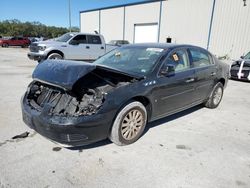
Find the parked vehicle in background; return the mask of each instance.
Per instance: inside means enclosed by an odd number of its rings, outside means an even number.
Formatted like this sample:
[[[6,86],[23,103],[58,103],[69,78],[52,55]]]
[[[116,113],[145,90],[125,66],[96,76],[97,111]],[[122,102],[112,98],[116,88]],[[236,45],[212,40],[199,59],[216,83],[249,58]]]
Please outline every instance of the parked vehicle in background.
[[[33,82],[30,83],[21,103],[24,122],[30,127],[42,135],[50,139],[60,143],[74,146],[87,144],[108,138],[118,145],[126,145],[135,142],[142,134],[147,123],[178,112],[199,104],[203,104],[209,108],[215,108],[220,104],[223,94],[224,89],[227,84],[229,72],[229,66],[221,62],[206,50],[198,47],[186,45],[154,44],[137,44],[135,45],[127,45],[116,49],[108,53],[101,57],[92,64],[88,63],[72,61],[47,60],[37,66],[33,73]]]
[[[28,57],[33,60],[37,60],[39,62],[46,59],[60,59],[77,60],[94,61],[94,60],[117,47],[115,46],[105,44],[105,41],[103,36],[99,34],[78,33],[74,32],[72,33],[67,33],[59,37],[52,40],[43,41],[35,42],[30,45],[30,52],[28,53]]]
[[[4,38],[0,39],[0,45],[3,47],[16,46],[20,46],[24,48],[24,47],[28,47],[30,44],[31,43],[29,39],[24,37],[11,37],[10,39]]]
[[[245,56],[241,56],[241,59],[234,62],[232,64],[230,68],[230,75],[231,79],[242,80],[246,81],[250,81],[250,52],[248,52]]]
[[[45,39],[42,37],[29,37],[29,39],[31,42],[32,43],[42,41]]]
[[[120,46],[124,45],[129,44],[129,41],[125,40],[112,40],[107,44],[113,45]]]

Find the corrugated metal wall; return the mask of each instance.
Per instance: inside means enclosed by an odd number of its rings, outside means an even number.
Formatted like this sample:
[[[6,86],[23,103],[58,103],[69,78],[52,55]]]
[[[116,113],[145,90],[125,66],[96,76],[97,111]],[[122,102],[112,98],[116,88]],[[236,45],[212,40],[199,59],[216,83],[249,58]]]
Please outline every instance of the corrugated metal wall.
[[[206,48],[208,43],[209,30],[212,13],[213,2],[215,2],[214,14],[211,31],[209,50],[216,55],[219,56],[227,55],[231,58],[237,59],[236,58],[250,50],[250,0],[247,0],[247,6],[243,7],[243,0],[169,0],[165,1],[162,1],[162,12],[160,30],[160,42],[166,42],[167,36],[172,37],[174,43],[184,43],[197,45]],[[124,39],[133,42],[134,38],[134,24],[153,23],[157,23],[159,26],[160,4],[159,0],[158,2],[123,7],[89,12],[84,12],[80,14],[81,20],[81,31],[93,33],[94,30],[98,30],[100,23],[101,34],[103,34],[107,41],[114,39]],[[101,19],[99,24],[99,15]]]
[[[160,9],[159,2],[157,2],[155,3],[145,4],[132,6],[128,6],[126,7],[125,16],[126,14],[125,21],[125,39],[131,41],[129,42],[133,42],[134,38],[134,26],[135,24],[150,23],[158,23],[159,19],[159,13]]]
[[[124,15],[123,7],[119,8],[103,10],[101,12],[101,32],[105,37],[106,42],[108,42],[111,40],[116,40],[123,39],[123,13]]]
[[[210,18],[212,10],[212,6],[213,0],[170,0],[168,1],[163,1],[162,13],[162,17],[160,37],[160,42],[166,42],[166,39],[168,36],[172,38],[174,43],[185,44],[190,44],[197,45],[202,47],[206,47],[207,43],[208,34],[209,28]]]
[[[247,6],[243,6],[243,0],[216,0],[215,7],[213,24],[212,25],[212,29],[209,49],[211,52],[220,56],[227,55],[231,58],[236,59],[240,57],[244,53],[250,51],[250,0],[247,1]]]
[[[80,30],[81,32],[94,33],[95,30],[99,32],[99,11],[94,11],[92,12],[88,12],[80,14]]]

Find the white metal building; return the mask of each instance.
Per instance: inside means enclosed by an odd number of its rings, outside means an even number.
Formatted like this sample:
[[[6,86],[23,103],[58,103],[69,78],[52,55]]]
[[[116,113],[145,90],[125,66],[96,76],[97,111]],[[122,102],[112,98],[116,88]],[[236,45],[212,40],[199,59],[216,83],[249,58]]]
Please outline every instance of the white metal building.
[[[90,10],[80,11],[80,28],[81,32],[92,32],[97,31],[105,36],[106,41],[123,39],[127,40],[131,43],[150,42],[166,42],[167,38],[171,38],[173,43],[186,44],[192,44],[207,48],[213,53],[218,56],[222,56],[227,55],[231,58],[235,59],[247,52],[250,51],[250,0],[246,0],[246,7],[243,0],[155,0],[136,3]]]

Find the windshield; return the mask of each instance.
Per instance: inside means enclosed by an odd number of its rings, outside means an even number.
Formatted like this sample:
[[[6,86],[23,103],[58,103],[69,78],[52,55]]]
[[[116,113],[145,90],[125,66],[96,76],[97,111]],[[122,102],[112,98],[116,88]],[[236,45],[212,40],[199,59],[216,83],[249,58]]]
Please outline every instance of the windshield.
[[[164,50],[165,49],[159,48],[133,47],[127,47],[123,48],[118,48],[108,53],[100,58],[93,63],[95,64],[105,66],[111,68],[128,73],[133,73],[141,75],[147,75],[153,68],[153,67],[159,58],[162,54]]]
[[[55,39],[55,41],[62,42],[66,42],[75,35],[72,33],[67,33]]]
[[[245,55],[244,59],[250,59],[250,52],[249,52]]]

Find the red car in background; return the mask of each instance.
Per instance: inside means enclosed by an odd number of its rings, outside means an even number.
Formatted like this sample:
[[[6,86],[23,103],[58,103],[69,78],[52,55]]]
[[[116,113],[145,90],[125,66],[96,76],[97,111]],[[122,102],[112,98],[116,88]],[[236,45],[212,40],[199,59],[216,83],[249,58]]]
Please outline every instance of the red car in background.
[[[31,43],[29,39],[28,38],[20,37],[13,37],[9,39],[3,39],[5,38],[0,39],[0,45],[3,47],[16,46],[20,46],[24,48],[24,47],[28,47],[30,44]]]

